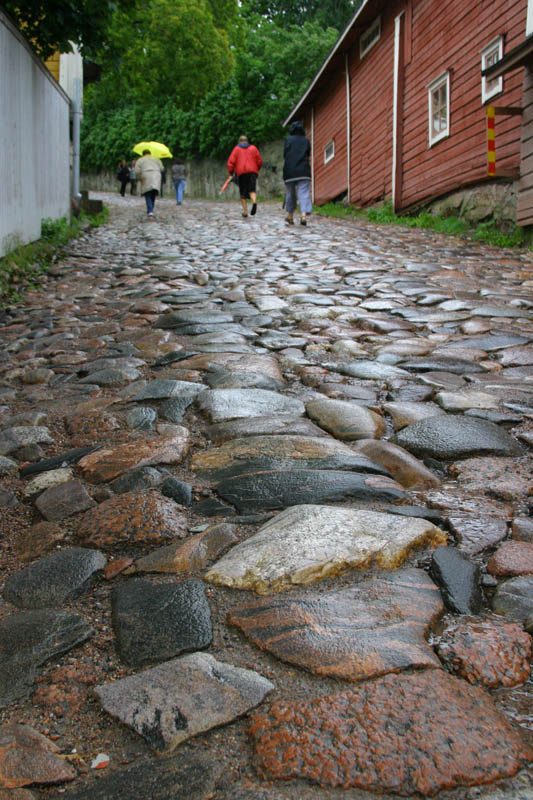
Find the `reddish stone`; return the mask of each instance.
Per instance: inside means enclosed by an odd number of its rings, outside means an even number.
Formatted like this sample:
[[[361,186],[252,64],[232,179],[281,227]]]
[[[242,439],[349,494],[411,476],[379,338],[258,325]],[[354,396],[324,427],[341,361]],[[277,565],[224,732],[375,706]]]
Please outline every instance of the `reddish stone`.
[[[522,541],[533,542],[533,517],[520,517],[514,519],[512,523],[511,532],[512,538],[515,540]]]
[[[133,559],[128,557],[120,558],[109,562],[104,570],[104,576],[106,580],[111,580],[115,577],[133,564]]]
[[[82,473],[84,478],[91,483],[100,483],[109,481],[126,472],[144,466],[158,464],[176,464],[181,462],[187,454],[190,446],[190,436],[188,430],[182,427],[175,426],[175,433],[171,436],[145,435],[132,438],[129,442],[112,447],[106,447],[89,454],[79,461],[78,468]]]
[[[323,787],[359,788],[372,792],[432,796],[441,790],[489,783],[516,774],[533,755],[510,724],[502,717],[485,691],[438,670],[427,670],[421,673],[393,675],[365,682],[353,689],[309,701],[277,702],[266,712],[254,714],[250,729],[262,770],[267,778],[282,780],[304,778]]]
[[[501,577],[518,576],[522,575],[533,574],[533,542],[512,541],[503,542],[488,562],[487,569],[490,574]]]
[[[70,417],[65,420],[66,427],[72,438],[72,446],[79,447],[107,441],[110,433],[120,428],[120,424],[116,417],[107,411],[94,409],[83,414],[76,414]]]
[[[137,493],[131,492],[109,499],[82,517],[76,533],[77,540],[86,546],[107,550],[151,544],[156,545],[166,543],[172,539],[185,537],[187,533],[185,518],[179,511],[175,502],[166,498],[154,491]]]
[[[88,700],[89,692],[89,687],[101,681],[104,674],[98,667],[88,667],[84,664],[80,669],[69,665],[58,667],[45,677],[40,679],[41,684],[32,695],[32,702],[57,717],[72,716],[81,710]]]
[[[51,522],[40,522],[26,530],[16,533],[15,546],[15,552],[22,561],[31,561],[56,549],[56,545],[64,541],[66,534],[58,525]]]
[[[480,683],[490,688],[507,687],[523,683],[529,678],[532,647],[531,637],[518,624],[504,621],[488,619],[462,618],[458,623],[445,631],[437,648],[438,654],[446,666],[471,683]]]
[[[50,521],[56,521],[76,514],[80,512],[88,510],[96,505],[95,501],[90,497],[83,484],[78,480],[70,480],[56,486],[51,487],[40,494],[35,503],[36,506],[43,516]]]
[[[448,523],[451,531],[458,543],[458,549],[467,554],[476,554],[496,545],[504,539],[507,534],[507,520],[492,516],[484,516],[471,514],[463,517],[449,516]]]
[[[13,789],[0,789],[0,800],[35,800],[35,795],[30,791],[25,789],[19,788]]]
[[[60,750],[54,743],[28,726],[13,724],[9,724],[0,729],[0,787],[8,789],[21,787],[35,783],[44,784],[54,784],[72,780],[76,777],[76,772],[68,763],[55,754]]]
[[[187,538],[185,542],[166,546],[157,550],[138,560],[128,574],[136,571],[145,572],[177,573],[194,572],[202,569],[212,560],[238,541],[234,532],[236,527],[227,523],[222,523],[211,526],[203,532]]]
[[[228,621],[242,630],[258,647],[271,653],[282,660],[297,665],[317,674],[356,681],[410,668],[440,667],[440,663],[424,637],[431,623],[437,620],[444,608],[439,591],[423,570],[406,569],[348,587],[336,592],[309,593],[301,598],[278,596],[253,601],[230,611]]]

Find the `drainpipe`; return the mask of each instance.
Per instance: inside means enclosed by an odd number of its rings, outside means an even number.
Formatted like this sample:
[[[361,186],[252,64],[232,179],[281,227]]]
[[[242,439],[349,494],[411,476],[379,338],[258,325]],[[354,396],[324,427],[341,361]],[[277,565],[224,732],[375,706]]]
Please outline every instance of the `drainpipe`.
[[[399,120],[400,113],[399,104],[400,97],[399,84],[401,78],[400,71],[401,67],[400,62],[401,28],[402,17],[404,12],[403,12],[395,18],[394,47],[394,68],[393,91],[393,119],[392,142],[392,205],[394,210],[396,210],[398,187],[397,183],[398,175]]]
[[[73,82],[72,112],[73,116],[72,141],[72,194],[75,200],[81,200],[81,195],[79,190],[80,184],[80,133],[81,111],[81,78],[75,78]]]
[[[526,33],[526,37],[533,33],[533,0],[528,0],[527,7]]]

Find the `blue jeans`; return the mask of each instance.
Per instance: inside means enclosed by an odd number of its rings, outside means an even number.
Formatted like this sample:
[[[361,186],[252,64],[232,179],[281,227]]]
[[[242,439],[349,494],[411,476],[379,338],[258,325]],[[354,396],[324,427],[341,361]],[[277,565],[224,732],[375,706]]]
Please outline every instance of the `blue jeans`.
[[[147,213],[153,213],[155,202],[156,197],[158,193],[157,190],[150,190],[144,193],[145,201],[146,201]]]
[[[183,196],[184,189],[186,184],[186,179],[179,179],[173,181],[175,189],[176,199],[176,204],[182,204]]]
[[[301,213],[306,215],[311,214],[312,210],[311,194],[310,191],[311,183],[310,179],[303,179],[287,182],[285,185],[286,189],[285,202],[286,209],[288,213],[293,213],[296,208],[297,199],[299,204]]]

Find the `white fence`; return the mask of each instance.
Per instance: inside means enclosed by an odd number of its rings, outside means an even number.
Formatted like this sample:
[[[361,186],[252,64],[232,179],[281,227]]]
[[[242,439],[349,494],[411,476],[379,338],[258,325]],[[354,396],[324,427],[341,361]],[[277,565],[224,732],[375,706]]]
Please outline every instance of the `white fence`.
[[[39,238],[42,218],[56,219],[70,215],[70,174],[69,99],[32,51],[27,42],[8,17],[0,9],[0,257],[18,243],[26,243]]]

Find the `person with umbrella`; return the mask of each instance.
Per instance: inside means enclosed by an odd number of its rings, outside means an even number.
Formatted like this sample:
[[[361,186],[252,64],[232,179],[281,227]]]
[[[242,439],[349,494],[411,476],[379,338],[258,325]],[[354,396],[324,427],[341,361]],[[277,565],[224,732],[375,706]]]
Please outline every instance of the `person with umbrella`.
[[[154,212],[155,200],[161,189],[161,182],[163,170],[163,165],[160,159],[152,156],[150,149],[145,148],[140,159],[136,163],[135,167],[137,179],[140,185],[140,192],[145,198],[148,217],[154,217]]]

